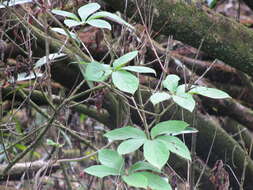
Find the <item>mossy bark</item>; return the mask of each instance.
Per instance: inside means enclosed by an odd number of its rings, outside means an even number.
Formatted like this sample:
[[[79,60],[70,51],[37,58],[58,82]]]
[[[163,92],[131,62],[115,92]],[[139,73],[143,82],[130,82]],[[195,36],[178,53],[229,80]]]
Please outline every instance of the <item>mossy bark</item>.
[[[108,127],[112,126],[113,129],[115,126],[111,124],[116,122],[111,118],[110,119],[110,114],[108,113],[104,110],[100,110],[100,111],[92,107],[82,104],[78,104],[77,102],[71,101],[70,104],[74,105],[76,106],[72,106],[72,110],[77,112],[80,113],[85,114],[90,117],[95,119],[103,124],[108,126]],[[30,98],[32,101],[36,102],[37,105],[47,105],[48,103],[47,99],[46,99],[40,91],[34,90],[33,89],[32,93],[28,90],[27,89],[23,89],[26,94],[27,94],[31,93]],[[3,89],[3,96],[4,100],[7,99],[12,99],[14,94],[15,94],[15,101],[24,101],[24,99],[19,91],[14,91],[16,90],[10,87],[8,87]],[[60,104],[61,100],[59,97],[54,97],[53,102],[53,103],[58,104]]]
[[[162,116],[161,121],[169,120],[174,119],[179,120],[183,120],[190,124],[191,127],[195,127],[199,132],[197,134],[196,149],[196,153],[202,160],[207,161],[209,152],[211,152],[207,165],[212,168],[217,160],[222,160],[229,168],[227,167],[225,168],[229,174],[231,186],[237,187],[238,185],[233,175],[235,174],[238,180],[240,181],[245,168],[246,172],[244,184],[244,189],[251,189],[253,184],[252,182],[253,176],[253,161],[247,153],[238,142],[223,129],[221,124],[219,120],[215,117],[211,116],[207,114],[204,114],[197,110],[193,113],[185,111],[178,107],[179,106],[174,105]],[[150,93],[146,91],[142,91],[143,96],[145,101],[150,97]],[[190,135],[185,135],[186,143],[190,145],[191,141]],[[146,109],[150,111],[154,109],[151,104],[147,104]],[[138,123],[139,118],[135,117],[133,121]],[[232,169],[233,173],[229,170]]]
[[[253,32],[249,29],[234,20],[219,14],[215,13],[211,10],[202,6],[197,6],[194,4],[190,5],[180,0],[157,0],[152,2],[154,6],[154,14],[152,26],[152,29],[166,35],[173,35],[175,39],[179,40],[194,47],[198,48],[203,40],[203,44],[201,49],[213,57],[222,60],[227,64],[247,73],[251,76],[253,76],[253,42]],[[115,9],[123,11],[125,7],[124,1],[112,0],[104,0]],[[129,16],[133,16],[137,9],[137,7],[133,2],[129,0],[126,11]],[[144,1],[142,0],[137,0],[142,14],[145,15],[147,11],[146,7],[142,5]],[[135,18],[140,21],[139,17],[137,13]]]
[[[226,132],[230,135],[236,140],[237,140],[245,151],[246,152],[250,155],[251,159],[253,158],[253,150],[252,152],[253,146],[253,136],[251,132],[244,126],[236,121],[229,117],[227,117],[222,119],[223,121],[222,126]]]
[[[184,120],[194,126],[199,130],[197,137],[196,151],[198,156],[205,160],[207,160],[208,152],[211,151],[210,159],[208,163],[209,166],[213,166],[217,160],[222,160],[229,166],[230,166],[240,182],[244,167],[246,170],[244,189],[251,189],[253,184],[252,185],[253,173],[253,162],[240,145],[223,129],[217,119],[208,115],[203,115],[202,113],[198,112],[194,114],[186,111],[182,114],[181,109],[173,109],[162,118],[166,120],[171,119],[182,119],[182,115],[184,116]],[[233,175],[230,170],[226,168],[229,174],[231,183],[233,184],[233,187],[236,187],[237,185],[234,179]],[[244,165],[246,161],[246,166]]]
[[[243,105],[238,101],[235,99],[220,99],[222,100],[213,99],[202,97],[202,101],[204,106],[210,110],[213,110],[213,108],[216,108],[216,115],[229,116],[247,127],[248,129],[253,130],[253,110]],[[203,86],[207,86],[211,88],[218,88],[212,84],[215,84],[211,82],[203,77],[200,81],[199,79],[201,77],[199,76],[194,73],[187,67],[186,66],[183,70],[181,69],[177,69],[178,65],[173,62],[170,65],[170,72],[174,73],[173,72],[172,70],[174,70],[175,74],[179,75],[180,77],[185,79],[187,81],[197,81],[197,85]],[[155,49],[159,56],[166,56],[167,53],[165,49],[161,47],[158,43],[152,40],[150,43],[147,43],[148,49],[152,49],[151,45],[150,44],[152,43],[155,48]],[[246,81],[250,79],[245,79],[246,82],[245,82],[246,86],[250,89],[252,88],[251,83]],[[177,59],[181,59],[179,58],[181,57],[176,54],[171,53],[170,55],[174,58]],[[153,58],[149,60],[154,60],[157,58],[151,55],[149,55]],[[247,77],[243,73],[239,76],[242,77]],[[225,90],[229,95],[231,92],[227,90]],[[151,79],[149,80],[155,81],[155,79]],[[154,84],[154,89],[156,85],[157,84]],[[251,96],[248,96],[248,100],[249,98]],[[249,83],[251,84],[246,84]]]

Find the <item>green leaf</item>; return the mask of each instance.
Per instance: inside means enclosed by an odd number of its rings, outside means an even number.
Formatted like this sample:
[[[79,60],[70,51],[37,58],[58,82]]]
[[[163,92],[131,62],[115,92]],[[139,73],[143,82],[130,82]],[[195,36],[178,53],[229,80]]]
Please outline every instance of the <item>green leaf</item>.
[[[90,19],[105,18],[106,18],[110,20],[116,22],[120,24],[125,25],[130,28],[134,30],[134,27],[128,23],[120,17],[115,14],[109,12],[103,11],[99,12],[98,12],[94,14],[90,17],[88,18]]]
[[[107,77],[111,74],[112,70],[111,70],[109,65],[109,67],[105,67],[108,66],[95,61],[92,62],[87,64],[87,66],[85,70],[85,78],[90,81],[100,82],[106,80]]]
[[[167,134],[176,133],[183,131],[189,124],[183,121],[179,120],[170,120],[168,121],[164,121],[159,123],[152,128],[151,133],[151,137],[154,138],[159,135],[163,134]]]
[[[104,81],[112,74],[112,69],[110,65],[105,64],[101,64],[104,68],[104,74],[102,78],[103,82]]]
[[[191,160],[191,157],[190,152],[187,147],[179,138],[172,136],[161,136],[156,139],[163,141],[169,150],[170,151],[188,160]]]
[[[68,26],[69,28],[81,25],[82,24],[84,24],[82,22],[70,19],[65,19],[64,22],[64,24]]]
[[[113,67],[116,69],[118,69],[126,64],[132,60],[138,55],[138,51],[133,51],[131,52],[130,52],[120,57],[113,62]]]
[[[100,177],[98,178],[103,178],[103,177],[112,175],[115,176],[120,175],[120,173],[117,169],[108,167],[109,166],[99,165],[95,165],[85,169],[84,171],[89,174],[95,176]]]
[[[162,84],[164,84],[162,85],[172,93],[174,94],[176,92],[178,84],[178,81],[181,79],[176,75],[175,75],[171,74],[173,75],[168,75],[165,80],[164,80]]]
[[[144,143],[147,140],[145,139],[128,139],[130,140],[126,140],[121,143],[118,147],[117,150],[119,154],[127,154],[135,151],[141,147]]]
[[[195,94],[197,94],[211,98],[217,99],[232,98],[225,92],[214,88],[210,88],[198,86],[194,88],[189,91],[188,93]]]
[[[176,95],[185,94],[186,93],[187,85],[188,84],[181,84],[183,85],[179,85],[176,90]],[[195,87],[195,85],[190,86],[193,87]]]
[[[153,171],[158,173],[162,172],[160,170],[149,163],[148,162],[140,161],[131,166],[129,172],[130,174],[133,173],[137,171],[144,170],[148,170]]]
[[[50,53],[48,57],[49,59],[51,61],[58,58],[66,56],[66,54],[62,53],[52,53],[51,55]],[[46,56],[45,56],[41,58],[35,63],[34,69],[35,69],[42,66],[42,65],[46,64]]]
[[[186,91],[187,87],[188,88],[186,84],[183,84],[178,86],[176,91],[176,95],[175,95],[172,97],[175,103],[177,103],[177,104],[191,112],[194,110],[195,104],[195,100],[193,98],[192,94],[191,94],[187,92]],[[191,85],[191,88],[195,87],[195,85]]]
[[[115,86],[120,90],[124,92],[131,93],[129,94],[134,94],[135,92],[138,88],[139,83],[139,79],[132,74],[128,72],[123,70],[119,70],[112,73],[112,81]]]
[[[17,81],[21,82],[19,81],[31,80],[35,78],[38,78],[43,76],[43,74],[38,72],[37,71],[36,75],[32,72],[28,74],[29,73],[23,72],[25,73],[18,73],[17,78],[14,78],[13,76],[8,79],[9,84],[10,83],[15,83],[13,82]]]
[[[15,147],[20,150],[25,151],[23,150],[27,149],[27,146],[26,146],[22,144],[15,144]]]
[[[173,95],[172,98],[174,102],[183,108],[191,112],[194,110],[195,105],[195,101],[192,96],[193,95],[185,93],[183,94],[177,95]]]
[[[129,126],[125,126],[127,127],[118,128],[120,129],[115,129],[104,134],[104,136],[111,140],[123,140],[131,138],[140,139],[146,139],[146,137],[145,133],[141,130],[140,129]]]
[[[32,0],[13,0],[15,1],[11,0],[12,1],[8,0],[3,2],[1,0],[0,5],[0,9],[5,8],[8,6],[13,6],[22,4],[26,3],[30,3],[34,1]]]
[[[138,172],[145,176],[148,180],[148,185],[151,189],[156,190],[172,190],[172,189],[168,182],[167,182],[161,177],[152,173],[148,172]]]
[[[153,69],[148,67],[142,66],[124,66],[126,67],[122,67],[121,69],[130,71],[140,73],[152,73],[156,75],[156,71]]]
[[[164,143],[161,142],[157,140],[147,140],[144,144],[144,158],[150,163],[156,167],[160,169],[167,163],[169,156],[169,152],[167,148]]]
[[[28,147],[22,144],[15,144],[15,147],[20,150],[23,151],[27,149]],[[41,158],[41,154],[37,152],[30,150],[32,151],[29,151],[33,156],[39,159]]]
[[[172,133],[171,135],[175,136],[181,134],[195,133],[199,132],[198,131],[197,129],[189,127],[186,127],[185,130],[178,132]]]
[[[15,129],[17,133],[18,131],[18,133],[23,135],[24,134],[23,129],[22,125],[21,127],[21,123],[18,118],[17,121],[15,117],[14,119],[16,122]],[[0,103],[1,107],[3,104],[1,101]],[[37,118],[35,115],[36,119],[37,121]],[[1,150],[1,146],[0,144],[0,148]],[[36,124],[36,121],[35,122]]]
[[[62,144],[57,143],[50,139],[47,139],[46,142],[47,145],[57,147],[61,147],[64,145]]]
[[[169,94],[165,92],[158,92],[154,93],[152,96],[151,94],[150,101],[151,101],[153,105],[155,105],[163,101],[167,100],[171,98],[170,94]]]
[[[51,30],[52,30],[63,35],[68,36],[68,35],[65,31],[64,29],[60,28],[56,28],[58,27],[54,28],[51,28]],[[74,33],[69,31],[69,33],[70,37],[78,41],[77,35]]]
[[[83,20],[81,21],[86,21],[89,16],[93,13],[100,9],[100,5],[96,3],[91,3],[87,4],[83,6],[78,9],[78,13],[80,17]]]
[[[139,173],[134,173],[128,176],[123,176],[123,181],[129,185],[130,186],[136,187],[139,188],[147,188],[148,184],[148,180],[143,174]]]
[[[54,9],[53,8],[52,13],[58,15],[65,17],[71,18],[75,20],[79,21],[78,17],[74,14],[73,13],[61,10]]]
[[[111,24],[104,20],[98,19],[91,19],[93,20],[88,20],[86,23],[92,26],[99,28],[103,28],[111,30]]]
[[[214,8],[216,6],[217,2],[217,0],[207,0],[208,5],[210,8]]]
[[[98,158],[101,164],[102,164],[111,168],[113,168],[120,172],[121,171],[124,169],[124,162],[123,157],[116,152],[116,151],[109,149],[102,149],[104,150],[100,150],[98,154]]]

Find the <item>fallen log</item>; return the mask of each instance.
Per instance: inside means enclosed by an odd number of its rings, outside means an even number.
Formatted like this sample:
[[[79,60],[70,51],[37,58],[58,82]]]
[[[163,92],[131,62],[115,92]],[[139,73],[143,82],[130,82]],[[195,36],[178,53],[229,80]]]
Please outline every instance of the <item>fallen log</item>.
[[[253,41],[253,31],[232,19],[228,18],[209,9],[203,6],[197,6],[194,4],[190,5],[180,0],[157,0],[152,2],[154,8],[152,28],[155,31],[168,36],[173,35],[175,39],[179,40],[196,48],[202,45],[201,50],[213,57],[222,60],[227,64],[244,72],[253,77],[253,43],[249,43]],[[108,5],[113,5],[112,9],[122,11],[126,10],[128,16],[136,15],[135,20],[140,21],[140,19],[136,4],[131,1],[127,1],[127,7],[125,7],[125,2],[116,0],[102,0],[108,3]],[[136,0],[143,16],[146,13],[148,4],[146,1],[140,0]]]

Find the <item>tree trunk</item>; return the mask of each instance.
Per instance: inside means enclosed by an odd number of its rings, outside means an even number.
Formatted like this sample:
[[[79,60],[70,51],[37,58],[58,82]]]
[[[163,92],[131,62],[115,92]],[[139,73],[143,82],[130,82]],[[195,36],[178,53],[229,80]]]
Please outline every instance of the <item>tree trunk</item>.
[[[253,31],[231,19],[214,12],[206,7],[196,6],[195,4],[189,5],[180,0],[157,0],[152,2],[154,6],[154,16],[152,25],[152,29],[165,35],[173,35],[175,39],[179,40],[196,48],[200,46],[203,40],[202,48],[200,49],[212,56],[212,57],[217,58],[223,61],[227,64],[240,70],[243,71],[253,77],[253,43],[249,43],[253,41]],[[104,0],[116,10],[124,11],[125,1],[111,0]],[[128,1],[126,12],[129,17],[133,15],[137,10],[136,6],[132,1]],[[145,3],[145,8],[143,5],[144,0],[137,0],[143,17],[147,11],[146,5],[149,3]],[[140,21],[139,16],[136,16],[138,20]],[[135,15],[139,15],[138,11]]]

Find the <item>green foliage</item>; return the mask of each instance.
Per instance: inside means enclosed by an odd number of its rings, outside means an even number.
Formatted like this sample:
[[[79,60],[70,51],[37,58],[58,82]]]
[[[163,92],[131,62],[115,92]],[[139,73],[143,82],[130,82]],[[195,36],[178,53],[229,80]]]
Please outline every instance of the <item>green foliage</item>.
[[[137,172],[139,173],[135,173],[128,176],[123,176],[123,179],[128,185],[136,187],[148,188],[148,187],[155,190],[170,190],[172,189],[170,185],[161,177],[155,174],[148,172]]]
[[[177,75],[168,75],[164,81],[162,82],[164,83],[162,83],[165,88],[170,91],[170,93],[174,94],[177,90],[178,84],[178,83],[180,79]]]
[[[187,160],[191,160],[190,152],[186,145],[176,135],[199,132],[195,129],[188,126],[190,125],[184,121],[174,120],[160,122],[153,126],[145,126],[146,130],[131,126],[127,126],[109,131],[103,135],[110,141],[121,141],[117,147],[117,151],[110,149],[103,149],[98,152],[98,161],[102,164],[88,167],[84,171],[89,174],[102,178],[108,176],[118,176],[127,184],[134,187],[157,190],[168,190],[172,189],[168,182],[162,176],[162,169],[168,161],[171,152]],[[134,95],[139,87],[139,74],[152,74],[156,75],[156,71],[151,68],[143,66],[138,66],[135,59],[138,55],[138,51],[132,51],[116,59],[109,65],[95,61],[87,63],[80,60],[80,70],[90,87],[93,82],[101,83],[100,82],[111,84],[112,88],[116,88],[123,92]],[[185,84],[179,85],[180,79],[177,75],[168,75],[162,83],[164,91],[156,92],[149,98],[153,105],[160,103],[167,100],[171,100],[178,105],[187,110],[192,112],[195,107],[194,95],[200,95],[216,99],[227,98],[231,98],[228,94],[222,91],[216,89],[193,85],[190,87]],[[96,3],[90,3],[83,6],[78,9],[78,15],[64,11],[58,10],[52,10],[53,13],[65,17],[64,23],[70,28],[81,25],[88,24],[92,26],[100,28],[111,29],[111,24],[105,20],[105,18],[124,25],[133,29],[133,27],[117,15],[103,11],[97,12],[101,7]],[[126,168],[124,158],[127,154],[134,153],[139,150],[143,153],[142,157],[144,161],[139,161],[132,165]],[[76,34],[61,28],[53,28],[54,31],[72,38],[78,40]],[[39,67],[45,64],[45,57],[37,62],[35,67]],[[52,146],[58,146],[60,145],[51,141],[47,143]],[[134,65],[127,65],[131,62],[134,62]],[[60,57],[65,55],[57,55],[51,54]]]
[[[99,4],[95,3],[90,3],[88,4],[83,6],[78,9],[78,13],[82,21],[86,21],[89,16],[95,12],[100,9],[101,6]]]
[[[126,64],[132,60],[138,55],[138,51],[132,51],[134,52],[130,52],[122,56],[115,60],[114,59],[113,65],[114,69],[117,69],[115,70],[119,69]]]
[[[85,169],[84,171],[89,174],[92,175],[102,178],[103,177],[111,175],[121,175],[123,171],[124,167],[124,161],[122,156],[120,155],[115,151],[108,149],[104,149],[100,151],[99,150],[98,158],[102,165],[91,166],[91,167]]]
[[[78,9],[78,15],[76,15],[70,12],[59,10],[53,9],[52,13],[68,18],[64,20],[64,24],[68,26],[70,28],[75,27],[81,25],[89,24],[90,25],[98,28],[102,28],[111,30],[111,26],[110,23],[104,20],[100,19],[101,18],[106,18],[113,21],[131,28],[133,29],[133,26],[132,26],[125,21],[123,19],[116,15],[105,11],[101,11],[96,13],[95,12],[99,10],[101,6],[99,4],[95,3],[90,3],[83,6]]]
[[[122,128],[112,130],[103,135],[111,140],[125,140],[131,138],[137,139],[142,138],[140,139],[145,139],[146,137],[145,133],[141,130],[137,128],[135,128],[131,126],[127,126]]]
[[[51,146],[58,147],[58,148],[63,146],[63,144],[61,144],[57,143],[50,139],[47,139],[46,142],[47,145]]]
[[[74,14],[73,13],[61,10],[57,10],[56,9],[52,10],[52,14],[53,12],[54,14],[69,18],[79,21],[79,18]]]
[[[207,0],[208,5],[210,8],[214,8],[216,6],[217,2],[217,0]]]
[[[167,162],[169,158],[169,151],[166,147],[164,143],[155,139],[156,140],[147,140],[145,143],[143,148],[144,152],[144,158],[151,164],[159,169],[161,169]]]
[[[99,82],[104,81],[109,77],[112,72],[112,71],[109,65],[102,64],[98,62],[94,61],[88,64],[87,65],[85,72],[85,78],[90,81],[92,81]]]
[[[158,93],[154,93],[150,98],[150,101],[155,105],[166,100],[170,99],[171,97],[172,96],[168,93],[164,92],[156,92]]]
[[[22,144],[15,144],[15,148],[20,150],[23,151],[27,149],[28,147]],[[41,158],[41,154],[37,152],[31,151],[30,152],[35,158],[40,159]]]
[[[155,70],[152,69],[147,67],[141,66],[125,66],[125,65],[136,57],[138,53],[138,51],[134,51],[126,54],[122,56],[117,59],[112,63],[112,67],[101,63],[95,62],[88,63],[87,67],[86,67],[84,76],[87,80],[97,82],[105,81],[111,74],[112,82],[120,91],[127,92],[127,93],[134,94],[138,88],[139,84],[139,80],[136,76],[129,72],[127,71],[130,71],[140,73],[151,73],[156,74]]]
[[[78,26],[84,23],[82,23],[82,22],[70,19],[65,19],[64,22],[64,24],[68,26],[69,28]]]
[[[219,99],[230,98],[230,96],[226,93],[220,90],[216,89],[193,85],[190,90],[187,91],[186,85],[185,84],[181,85],[177,85],[180,79],[177,75],[168,75],[164,81],[162,83],[164,88],[165,88],[170,92],[157,92],[153,94],[150,98],[150,101],[155,105],[163,101],[168,100],[172,97],[172,100],[177,104],[183,108],[191,112],[194,110],[195,106],[195,101],[193,97],[194,94],[205,96],[210,98]]]
[[[111,26],[110,23],[107,22],[107,21],[100,19],[95,19],[91,20],[88,20],[86,23],[90,25],[98,28],[102,28],[111,30]]]
[[[134,164],[130,167],[129,172],[131,174],[138,171],[147,170],[152,171],[158,173],[160,173],[160,170],[149,163],[148,162],[140,161]]]
[[[189,124],[183,121],[177,120],[171,120],[167,121],[161,122],[154,126],[151,131],[151,137],[154,138],[159,135],[166,134],[180,133],[182,131],[188,126],[189,126]]]
[[[188,127],[190,125],[185,122],[177,120],[171,120],[157,123],[151,130],[151,136],[152,140],[148,139],[146,134],[140,129],[129,126],[124,127],[107,132],[104,136],[111,140],[124,140],[118,145],[117,152],[121,155],[131,153],[139,149],[143,146],[143,157],[149,162],[138,162],[131,166],[127,173],[130,175],[123,175],[122,178],[124,182],[131,186],[137,187],[148,188],[148,187],[155,188],[159,190],[161,189],[170,188],[169,184],[160,177],[160,176],[149,173],[148,171],[159,173],[163,167],[167,162],[169,158],[170,152],[172,152],[188,160],[191,160],[190,152],[184,143],[178,138],[170,135],[176,134],[180,134],[192,132],[196,132],[196,130]],[[111,152],[108,156],[108,160],[112,160],[112,158],[115,153]],[[137,171],[147,171],[145,172],[139,172]],[[105,162],[100,162],[105,165]],[[164,184],[160,187],[159,184]],[[90,173],[93,172],[89,170]],[[100,157],[100,161],[102,160]]]
[[[114,22],[116,22],[122,25],[124,25],[134,30],[134,27],[125,21],[120,17],[116,15],[105,11],[95,12],[99,10],[101,6],[99,4],[95,3],[88,3],[78,9],[78,16],[73,13],[61,10],[53,9],[52,12],[54,14],[65,17],[64,23],[68,28],[72,28],[78,26],[87,24],[91,26],[103,29],[107,29],[111,30],[111,24],[105,20],[102,19],[106,19],[105,18]],[[54,30],[53,31],[72,38],[76,40],[78,42],[80,42],[76,34],[67,30],[62,28],[55,27],[50,29]],[[1,9],[1,4],[0,7]]]
[[[98,12],[90,16],[91,17],[87,20],[91,19],[106,18],[119,24],[125,25],[126,26],[134,30],[134,27],[125,21],[120,17],[115,14],[113,14],[109,12],[103,11],[99,11],[101,12]]]
[[[136,150],[137,150],[143,145],[146,140],[147,139],[131,139],[124,141],[119,145],[117,150],[119,154],[127,154],[135,151]]]
[[[120,174],[119,170],[103,165],[95,165],[85,169],[84,171],[89,174],[101,178],[112,175],[112,176],[116,176],[120,175]]]
[[[177,93],[176,95],[172,95],[172,98],[174,102],[183,108],[191,112],[194,110],[195,106],[195,100],[194,100],[192,95],[187,93]]]
[[[8,0],[6,1],[0,2],[0,9],[5,8],[9,6],[11,6],[20,5],[26,3],[30,3],[34,1],[32,0],[10,0],[12,1]]]
[[[148,180],[145,176],[140,173],[132,173],[134,174],[130,174],[129,176],[123,176],[123,178],[124,182],[128,184],[130,186],[136,187],[139,188],[147,188],[148,186]]]
[[[17,77],[15,78],[16,77],[12,77],[9,79],[8,80],[9,83],[14,83],[16,81],[20,82],[21,81],[32,80],[30,79],[38,78],[43,76],[43,74],[38,72],[32,73],[32,72],[28,74],[25,72],[21,73],[18,73]]]
[[[138,88],[139,83],[139,79],[135,76],[132,74],[128,72],[123,70],[119,70],[112,73],[112,81],[115,86],[122,91],[132,94],[136,93],[135,92]]]
[[[164,143],[169,151],[174,153],[188,160],[191,160],[191,156],[189,151],[185,144],[178,138],[173,136],[161,136],[157,138],[159,140],[163,142],[164,142]]]
[[[148,140],[144,132],[139,129],[129,126],[117,129],[107,132],[104,136],[111,140],[125,140],[118,147],[118,152],[121,154],[127,154],[134,151],[139,149],[144,144],[144,157],[153,165],[160,169],[163,165],[164,162],[168,160],[169,152],[170,151],[190,160],[188,148],[184,147],[188,150],[183,149],[183,151],[188,152],[182,156],[182,149],[178,153],[173,149],[166,148],[166,146],[170,147],[170,143],[171,145],[175,141],[171,141],[176,138],[174,138],[170,141],[165,141],[163,138],[167,139],[167,134],[168,135],[181,134],[188,132],[195,132],[197,131],[190,128],[186,128],[190,125],[185,122],[178,120],[170,120],[168,121],[160,122],[151,129],[151,138],[155,140]],[[181,146],[179,139],[176,139],[175,142]],[[163,140],[163,144],[157,140]],[[165,142],[169,145],[164,146],[164,145]],[[158,161],[154,160],[159,157]],[[166,136],[159,136],[161,135],[166,135]],[[159,159],[163,157],[165,159]],[[156,163],[161,162],[162,163]]]
[[[167,163],[172,153],[190,161],[191,157],[190,151],[183,141],[175,135],[199,132],[196,129],[189,127],[189,124],[183,121],[177,120],[160,121],[161,114],[152,114],[156,118],[151,122],[148,120],[138,127],[131,126],[127,126],[109,131],[103,135],[111,142],[119,141],[115,150],[109,149],[103,149],[98,152],[98,157],[93,159],[98,159],[100,165],[94,165],[87,168],[84,171],[89,174],[101,178],[108,176],[116,176],[130,186],[141,188],[156,190],[168,190],[172,189],[167,180],[163,178],[163,168]],[[90,86],[94,86],[98,83],[107,83],[106,87],[116,88],[125,93],[130,93],[132,99],[139,86],[139,74],[152,74],[156,75],[156,71],[152,68],[141,66],[137,62],[138,51],[131,51],[114,60],[109,64],[93,61],[87,63],[81,60],[79,63],[82,75]],[[195,94],[216,99],[230,98],[229,94],[217,89],[194,85],[180,84],[180,77],[176,75],[172,74],[167,76],[162,82],[163,91],[156,92],[149,98],[154,106],[169,99],[181,107],[191,112],[194,110],[196,103],[194,99]],[[115,14],[104,11],[98,11],[102,7],[96,3],[90,3],[80,7],[77,11],[77,15],[73,13],[61,10],[52,10],[53,14],[65,17],[64,24],[69,28],[87,24],[94,27],[111,30],[111,25],[108,20],[124,25],[132,29],[135,29],[131,25]],[[127,154],[133,154],[137,152],[140,153],[141,159],[127,168],[124,160]],[[78,37],[74,32],[64,28],[52,28],[53,31],[79,41]],[[146,102],[136,101],[137,109],[142,120],[144,120]],[[27,75],[27,73],[19,73],[16,79],[10,79],[20,81],[35,78],[35,74]],[[0,9],[8,5],[12,6],[31,1],[25,0],[21,0],[10,3],[6,1],[0,4]],[[35,63],[34,69],[39,68],[47,63],[47,58],[45,55]],[[66,56],[62,53],[53,53],[47,56],[50,61]],[[46,144],[60,149],[63,145],[56,142],[48,138]],[[15,148],[23,151],[29,148],[22,144],[16,144]],[[71,146],[71,142],[63,130],[61,132],[65,137],[65,141]],[[211,0],[207,2],[212,6],[217,1]],[[36,152],[32,152],[35,156],[40,157]],[[128,65],[131,61],[135,65]],[[42,75],[38,72],[37,77]],[[79,120],[83,121],[84,117]],[[121,92],[120,95],[125,96]]]
[[[127,67],[123,67],[120,69],[134,72],[141,73],[151,73],[156,75],[156,74],[155,70],[152,69],[148,67],[142,66],[125,66]]]
[[[49,60],[52,61],[59,58],[66,56],[66,54],[62,53],[51,53],[53,54],[49,54],[48,57]],[[41,58],[35,63],[34,69],[38,68],[42,66],[47,63],[47,59],[46,61],[47,57],[45,56]]]
[[[194,94],[196,94],[204,96],[215,99],[219,99],[230,98],[230,96],[226,93],[223,91],[217,89],[204,87],[198,86],[194,88],[189,91],[189,93]]]
[[[84,171],[89,174],[92,175],[102,178],[108,176],[121,176],[123,181],[129,185],[130,186],[144,188],[148,188],[148,187],[159,190],[171,189],[170,185],[161,177],[155,174],[151,173],[147,171],[143,172],[137,172],[140,171],[147,170],[152,171],[160,174],[160,170],[158,169],[146,162],[138,162],[131,166],[129,170],[129,175],[125,175],[124,161],[122,156],[120,155],[115,151],[109,149],[105,149],[100,151],[99,150],[99,154],[98,158],[102,165],[96,165],[86,168]],[[156,141],[159,143],[164,144],[158,141]],[[142,139],[137,139],[140,140]]]
[[[172,189],[170,185],[168,184],[166,180],[159,176],[149,172],[139,172],[143,175],[148,179],[148,187],[152,188],[150,189],[159,190],[170,190]]]
[[[194,128],[188,127],[186,127],[183,131],[171,133],[172,136],[175,136],[181,134],[197,133],[199,131]]]
[[[100,151],[99,150],[98,158],[101,163],[106,166],[113,168],[118,169],[118,171],[121,171],[124,166],[124,161],[122,156],[120,155],[115,151],[108,149],[104,149]]]

